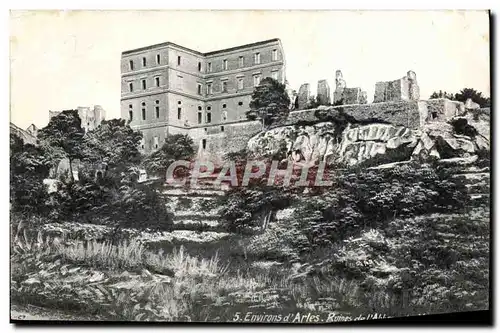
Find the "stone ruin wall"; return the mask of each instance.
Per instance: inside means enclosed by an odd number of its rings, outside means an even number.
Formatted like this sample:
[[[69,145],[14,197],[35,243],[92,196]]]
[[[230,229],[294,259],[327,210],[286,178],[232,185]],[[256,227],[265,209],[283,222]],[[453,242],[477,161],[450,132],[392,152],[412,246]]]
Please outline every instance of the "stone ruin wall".
[[[456,116],[464,114],[465,110],[464,103],[443,99],[420,100],[420,89],[418,85],[416,73],[410,70],[400,79],[375,83],[374,103],[367,104],[366,92],[358,87],[348,87],[341,71],[336,70],[336,88],[332,95],[333,106],[329,105],[321,106],[316,109],[307,109],[307,104],[299,103],[299,110],[291,110],[287,123],[289,125],[304,122],[314,122],[320,120],[314,115],[319,110],[333,115],[343,112],[361,122],[378,122],[404,126],[414,129],[418,129],[428,122],[439,121],[446,121]],[[303,84],[300,89],[309,96],[309,84]],[[328,86],[328,82],[321,79],[318,83],[318,87]],[[324,100],[325,89],[318,90],[318,94]]]
[[[419,129],[427,123],[446,121],[456,116],[463,115],[465,111],[464,103],[445,99],[419,100],[419,89],[414,72],[410,71],[403,78],[396,80],[376,83],[374,102],[366,105],[366,93],[359,87],[347,88],[340,71],[336,71],[336,89],[331,94],[327,80],[318,80],[318,94],[325,103],[329,100],[335,103],[342,99],[342,105],[324,105],[311,109],[307,109],[311,95],[309,83],[302,84],[298,92],[293,91],[293,97],[290,114],[285,125],[294,125],[324,121],[324,116],[337,116],[343,113],[358,123],[382,123],[406,127],[410,129]],[[246,121],[232,124],[226,124],[224,132],[217,130],[205,132],[202,128],[189,129],[189,133],[195,142],[198,153],[198,158],[208,158],[218,163],[226,153],[239,151],[245,148],[249,139],[261,131],[262,126],[260,121]],[[201,149],[202,139],[207,139],[205,150]],[[172,127],[169,131],[173,134],[177,131]],[[318,118],[318,112],[322,113],[322,119]]]
[[[242,150],[246,147],[248,140],[262,130],[262,125],[261,121],[243,121],[224,125],[224,131],[219,130],[221,126],[215,126],[208,128],[206,133],[203,127],[188,129],[168,126],[168,134],[188,134],[193,140],[196,152],[196,158],[202,160],[206,159],[216,164],[222,163],[224,155],[228,153]],[[205,149],[202,148],[203,140],[205,140]]]
[[[409,102],[405,101],[394,101],[381,103],[334,106],[321,106],[315,109],[295,111],[290,112],[286,125],[293,125],[303,123],[311,123],[321,121],[317,116],[317,112],[321,110],[323,115],[328,115],[335,116],[343,113],[359,122],[366,122],[391,123],[389,124],[404,126],[409,128],[416,129],[421,126],[420,106],[418,102],[414,101]]]

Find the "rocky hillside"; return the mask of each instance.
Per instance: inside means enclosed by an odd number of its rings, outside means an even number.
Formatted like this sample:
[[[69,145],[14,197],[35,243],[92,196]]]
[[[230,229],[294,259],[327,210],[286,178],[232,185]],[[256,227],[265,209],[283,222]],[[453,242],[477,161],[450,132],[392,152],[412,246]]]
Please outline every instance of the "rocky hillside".
[[[254,155],[258,157],[273,157],[280,156],[298,162],[311,162],[324,161],[330,164],[338,163],[350,166],[368,163],[374,165],[389,163],[398,161],[460,158],[475,159],[478,155],[489,152],[490,147],[489,132],[489,113],[483,111],[480,115],[469,112],[459,117],[455,117],[446,122],[442,121],[428,122],[418,129],[413,129],[403,126],[374,121],[372,123],[358,122],[354,119],[335,119],[304,125],[293,125],[274,128],[258,134],[249,140],[247,148]]]

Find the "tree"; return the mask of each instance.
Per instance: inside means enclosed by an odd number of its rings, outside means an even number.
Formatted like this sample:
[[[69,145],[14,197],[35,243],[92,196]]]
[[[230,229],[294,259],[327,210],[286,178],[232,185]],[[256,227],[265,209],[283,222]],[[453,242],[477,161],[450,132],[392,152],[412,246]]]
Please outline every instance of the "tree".
[[[490,99],[483,96],[482,93],[472,88],[463,88],[459,93],[455,94],[455,99],[457,100],[465,103],[469,98],[474,102],[480,105],[480,107],[486,107],[490,105]]]
[[[247,119],[254,120],[259,118],[262,120],[263,128],[276,122],[285,120],[289,112],[290,99],[286,91],[285,85],[271,78],[267,77],[261,81],[261,83],[255,89],[252,95],[252,99],[250,105],[251,110],[247,112]]]
[[[469,98],[474,102],[480,105],[480,107],[490,107],[491,102],[490,99],[483,96],[482,93],[472,88],[464,88],[458,93],[452,94],[454,93],[448,93],[445,91],[439,90],[439,92],[433,92],[430,97],[430,99],[444,98],[452,100],[460,101],[465,103]]]
[[[47,178],[50,168],[50,161],[44,157],[42,149],[30,144],[24,144],[22,140],[17,136],[11,133],[10,138],[10,201],[14,210],[21,211],[39,212],[43,209],[46,195],[43,183],[43,179]]]
[[[47,144],[55,148],[60,148],[61,150],[69,160],[69,165],[71,181],[74,181],[72,166],[74,160],[82,158],[83,154],[83,139],[85,132],[81,125],[81,121],[77,110],[65,110],[50,120],[48,125],[39,131],[39,138]]]
[[[195,152],[193,146],[193,141],[191,137],[187,135],[176,134],[167,136],[163,145],[160,149],[154,152],[147,157],[144,162],[144,165],[148,174],[156,175],[166,179],[166,172],[170,164],[177,160],[191,160],[193,157]]]
[[[113,237],[118,237],[120,232],[125,228],[169,228],[171,224],[171,218],[160,195],[155,187],[138,183],[138,171],[141,161],[141,155],[138,149],[142,137],[141,133],[134,131],[127,125],[125,120],[117,119],[103,121],[100,126],[85,135],[81,145],[81,174],[78,181],[62,185],[59,191],[52,195],[54,206],[52,214],[56,219],[65,219],[71,221],[84,221],[90,223],[100,223],[113,227]]]
[[[319,105],[320,107],[320,102],[318,100],[316,96],[310,96],[307,107],[309,109],[313,109],[318,107]]]
[[[141,155],[138,149],[142,137],[142,133],[132,130],[125,120],[121,119],[114,119],[107,121],[103,121],[97,128],[92,131],[88,132],[84,139],[84,143],[83,160],[94,167],[97,165],[105,165],[108,174],[114,177],[119,177],[123,172],[127,172],[132,168],[139,166],[141,159]]]
[[[447,98],[445,99],[455,100],[455,95],[451,93],[447,93],[446,91],[439,90],[439,92],[433,92],[430,97],[430,99]]]

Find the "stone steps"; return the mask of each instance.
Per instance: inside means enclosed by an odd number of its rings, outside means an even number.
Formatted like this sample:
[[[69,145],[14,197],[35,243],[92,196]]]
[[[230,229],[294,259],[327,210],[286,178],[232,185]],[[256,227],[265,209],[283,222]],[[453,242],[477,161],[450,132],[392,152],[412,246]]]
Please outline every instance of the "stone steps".
[[[173,219],[175,221],[187,220],[198,221],[215,221],[217,220],[221,217],[215,214],[213,215],[190,214],[184,214],[186,215],[181,214],[177,214],[175,211],[175,215]]]
[[[218,196],[223,196],[227,193],[226,192],[221,190],[192,190],[172,189],[167,189],[169,190],[164,190],[163,189],[162,194],[167,196],[188,197],[197,197]]]
[[[218,219],[210,220],[202,220],[182,219],[174,219],[174,225],[184,224],[187,225],[197,225],[211,227],[215,227],[219,226],[220,223],[219,223]]]
[[[490,173],[488,172],[478,172],[476,173],[464,173],[456,174],[452,176],[453,179],[462,178],[469,181],[479,181],[487,179],[489,180],[490,178]]]

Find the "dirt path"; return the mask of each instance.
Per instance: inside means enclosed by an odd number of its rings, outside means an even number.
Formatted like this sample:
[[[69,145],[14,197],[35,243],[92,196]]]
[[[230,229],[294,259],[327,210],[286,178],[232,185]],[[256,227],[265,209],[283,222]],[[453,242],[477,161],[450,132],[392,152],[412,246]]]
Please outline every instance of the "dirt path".
[[[10,316],[11,320],[21,321],[26,320],[40,321],[40,320],[63,321],[89,321],[98,320],[97,318],[88,316],[76,315],[60,311],[36,306],[30,305],[16,305],[12,304],[11,307],[11,314]]]

